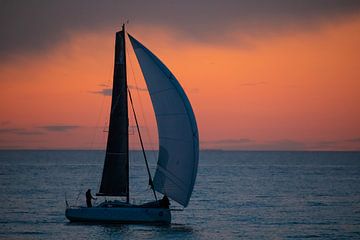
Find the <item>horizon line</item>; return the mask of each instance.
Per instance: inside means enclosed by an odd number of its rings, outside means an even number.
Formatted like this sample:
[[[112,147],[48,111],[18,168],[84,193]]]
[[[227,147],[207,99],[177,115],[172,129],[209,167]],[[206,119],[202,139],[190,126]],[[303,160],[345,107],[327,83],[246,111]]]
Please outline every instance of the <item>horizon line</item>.
[[[242,149],[214,149],[209,148],[205,149],[199,149],[199,151],[203,151],[224,152],[360,152],[360,149],[356,150],[319,150],[310,149],[312,150],[306,149],[301,150],[289,149]],[[0,151],[101,151],[105,152],[107,150],[103,149],[96,149],[74,148],[0,148]],[[142,149],[129,149],[129,151],[142,151]],[[145,151],[159,151],[156,149],[145,149]]]

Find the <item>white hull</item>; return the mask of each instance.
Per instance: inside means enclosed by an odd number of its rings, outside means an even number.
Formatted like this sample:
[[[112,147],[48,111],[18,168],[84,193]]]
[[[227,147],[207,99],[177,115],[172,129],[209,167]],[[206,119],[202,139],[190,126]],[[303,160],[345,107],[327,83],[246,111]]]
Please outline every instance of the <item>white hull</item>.
[[[67,208],[65,214],[67,219],[73,222],[88,222],[111,223],[141,223],[164,224],[170,224],[171,220],[171,214],[169,208],[151,207],[143,207],[129,204],[119,207],[108,207],[98,206],[89,208],[85,207],[73,207]]]

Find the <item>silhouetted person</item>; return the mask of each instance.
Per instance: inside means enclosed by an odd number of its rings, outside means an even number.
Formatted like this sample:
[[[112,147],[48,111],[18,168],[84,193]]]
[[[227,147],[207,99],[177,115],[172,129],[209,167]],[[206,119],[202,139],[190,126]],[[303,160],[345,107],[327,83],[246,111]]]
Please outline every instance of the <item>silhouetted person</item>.
[[[91,191],[89,188],[86,193],[86,201],[87,207],[92,207],[92,203],[91,201],[92,199],[96,200],[96,198],[95,198],[91,195]]]
[[[169,208],[170,204],[170,203],[168,198],[165,194],[162,199],[160,201],[160,206],[164,208]]]

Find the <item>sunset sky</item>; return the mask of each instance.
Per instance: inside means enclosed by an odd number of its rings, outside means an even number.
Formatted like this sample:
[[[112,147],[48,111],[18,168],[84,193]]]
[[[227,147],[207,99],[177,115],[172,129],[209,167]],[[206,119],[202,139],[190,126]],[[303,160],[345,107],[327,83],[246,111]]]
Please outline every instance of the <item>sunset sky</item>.
[[[105,149],[106,129],[110,100],[109,94],[112,80],[115,31],[120,30],[122,23],[129,19],[127,30],[162,60],[178,79],[188,96],[196,116],[199,130],[201,149],[250,150],[360,150],[360,1],[340,0],[256,1],[167,1],[6,1],[0,0],[0,149]],[[145,84],[133,52],[128,43],[128,77],[147,148],[157,148],[155,122]],[[135,136],[131,142],[131,148],[139,148]],[[134,135],[132,116],[130,116],[130,134]]]

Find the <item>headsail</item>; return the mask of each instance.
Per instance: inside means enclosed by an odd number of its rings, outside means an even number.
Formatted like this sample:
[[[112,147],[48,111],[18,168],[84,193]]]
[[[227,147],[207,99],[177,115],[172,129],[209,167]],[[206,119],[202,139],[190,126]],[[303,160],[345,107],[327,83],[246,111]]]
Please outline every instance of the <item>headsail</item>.
[[[124,27],[122,31],[116,33],[114,71],[112,97],[108,138],[107,143],[106,154],[102,178],[100,189],[97,195],[116,196],[127,196],[127,201],[129,194],[129,170],[128,151],[129,147],[128,138],[128,102],[126,74],[125,34]]]
[[[129,35],[133,47],[143,73],[150,95],[155,112],[158,128],[160,149],[156,172],[153,183],[156,191],[161,192],[186,207],[188,204],[196,178],[199,154],[199,145],[197,125],[193,111],[189,101],[184,91],[175,77],[163,63],[151,52],[133,37]]]

